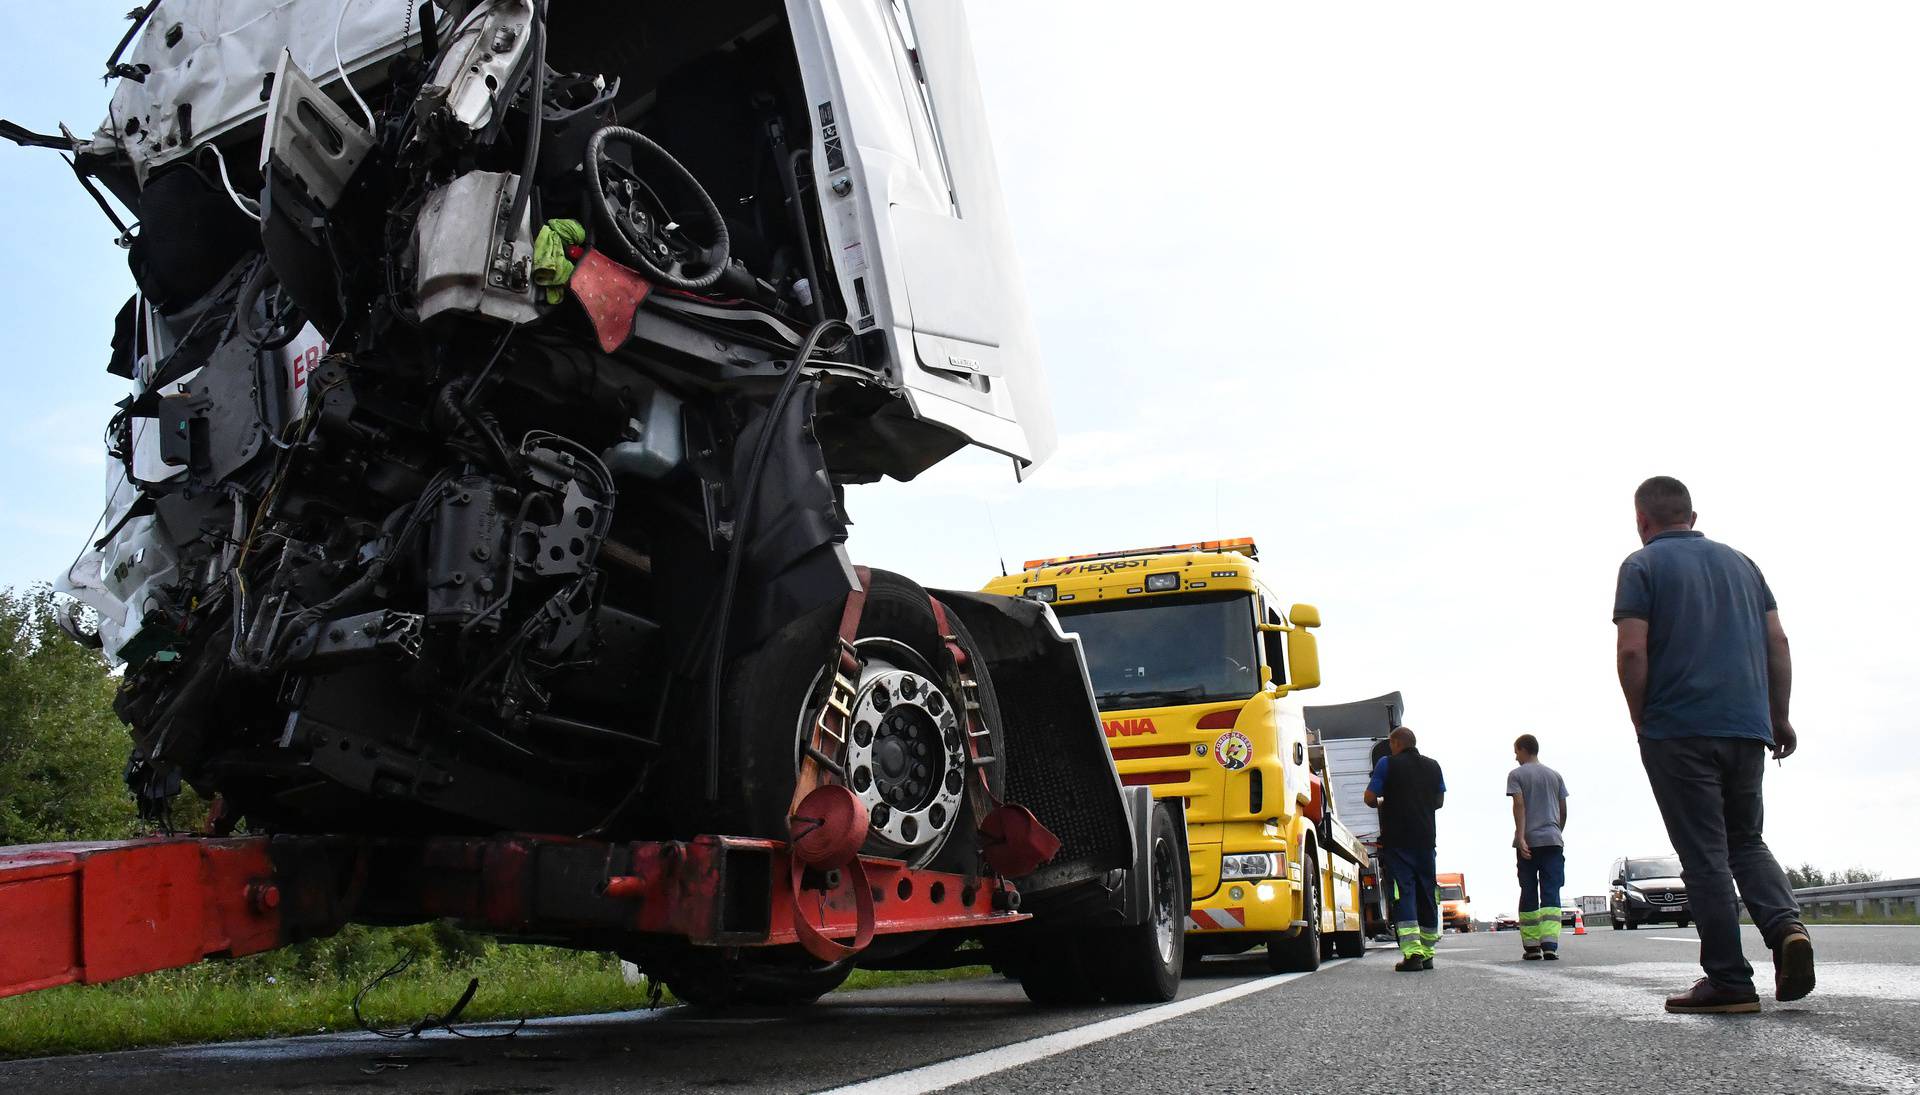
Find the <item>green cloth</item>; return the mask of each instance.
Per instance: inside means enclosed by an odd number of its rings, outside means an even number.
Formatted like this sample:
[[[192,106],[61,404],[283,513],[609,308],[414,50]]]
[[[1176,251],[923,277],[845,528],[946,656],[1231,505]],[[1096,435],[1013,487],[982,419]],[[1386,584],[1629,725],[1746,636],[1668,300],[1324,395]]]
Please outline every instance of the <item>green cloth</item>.
[[[535,240],[532,278],[535,284],[544,288],[546,303],[559,304],[564,298],[564,288],[573,274],[576,266],[566,255],[567,247],[583,244],[586,239],[586,230],[580,222],[569,219],[555,219],[544,224]]]

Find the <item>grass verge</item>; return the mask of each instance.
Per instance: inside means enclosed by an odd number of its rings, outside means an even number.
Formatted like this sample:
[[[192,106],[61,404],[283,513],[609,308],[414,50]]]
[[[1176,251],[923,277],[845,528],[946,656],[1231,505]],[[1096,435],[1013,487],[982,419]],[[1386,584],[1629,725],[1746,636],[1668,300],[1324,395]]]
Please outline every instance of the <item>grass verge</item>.
[[[473,977],[481,980],[479,991],[464,1013],[462,1023],[639,1009],[649,1006],[649,987],[626,984],[615,956],[534,946],[503,945],[428,926],[385,931],[349,928],[343,937],[272,954],[157,973],[97,986],[67,986],[0,1000],[0,1059],[98,1052],[135,1048],[358,1030],[350,1005],[360,988],[410,949],[421,955],[409,969],[371,990],[362,1006],[369,1023],[398,1028],[451,1007]],[[917,972],[855,971],[843,990],[967,978],[985,971],[974,969]]]

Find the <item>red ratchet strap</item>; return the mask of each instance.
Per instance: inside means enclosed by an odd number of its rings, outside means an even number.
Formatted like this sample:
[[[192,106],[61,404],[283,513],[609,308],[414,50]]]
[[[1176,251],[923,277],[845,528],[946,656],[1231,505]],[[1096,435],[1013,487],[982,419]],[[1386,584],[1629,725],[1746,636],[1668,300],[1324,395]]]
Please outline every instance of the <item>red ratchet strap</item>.
[[[869,568],[855,567],[860,586],[848,593],[829,670],[829,691],[804,748],[789,811],[790,889],[797,935],[808,953],[824,961],[837,961],[858,953],[871,943],[876,921],[872,892],[858,853],[870,825],[866,808],[846,785],[844,764],[846,736],[861,669],[854,643],[871,584]],[[856,902],[856,931],[852,942],[844,944],[828,938],[804,914],[801,903],[805,870],[829,871],[844,868]],[[838,784],[827,784],[827,775],[838,776]]]
[[[963,710],[969,763],[978,776],[971,793],[980,832],[984,838],[982,851],[989,867],[1003,877],[1019,879],[1055,857],[1062,844],[1031,811],[1021,805],[1001,802],[991,790],[986,767],[998,759],[983,751],[991,744],[991,732],[982,722],[977,681],[972,671],[970,659],[948,617],[944,604],[930,595],[929,602],[952,668],[953,686]]]
[[[986,768],[998,758],[984,752],[991,744],[991,733],[981,720],[977,681],[973,675],[969,656],[958,640],[957,632],[950,622],[945,606],[937,598],[929,596],[929,601],[939,634],[950,660],[956,696],[961,705],[969,764],[977,776],[973,793],[976,797],[975,818],[985,818],[992,809],[1001,803],[991,790]]]

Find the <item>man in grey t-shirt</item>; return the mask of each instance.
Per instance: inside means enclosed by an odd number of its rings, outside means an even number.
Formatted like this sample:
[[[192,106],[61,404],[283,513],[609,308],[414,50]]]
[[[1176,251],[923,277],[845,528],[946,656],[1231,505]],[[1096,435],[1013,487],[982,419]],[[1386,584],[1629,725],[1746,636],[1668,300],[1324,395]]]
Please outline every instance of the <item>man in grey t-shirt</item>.
[[[1563,829],[1567,818],[1565,782],[1557,771],[1538,762],[1539,742],[1533,734],[1523,734],[1513,743],[1517,767],[1508,774],[1506,792],[1511,799],[1515,826],[1514,843],[1520,889],[1519,920],[1525,960],[1556,960],[1562,913],[1560,904],[1565,868]]]

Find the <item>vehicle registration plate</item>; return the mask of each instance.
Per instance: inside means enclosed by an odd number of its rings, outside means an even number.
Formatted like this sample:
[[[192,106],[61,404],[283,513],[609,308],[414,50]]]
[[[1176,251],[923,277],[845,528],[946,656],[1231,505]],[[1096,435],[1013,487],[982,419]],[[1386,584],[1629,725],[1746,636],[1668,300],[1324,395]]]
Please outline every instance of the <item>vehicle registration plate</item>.
[[[1677,905],[1665,905],[1660,907],[1660,911],[1665,912],[1675,912],[1680,911],[1681,906]]]

